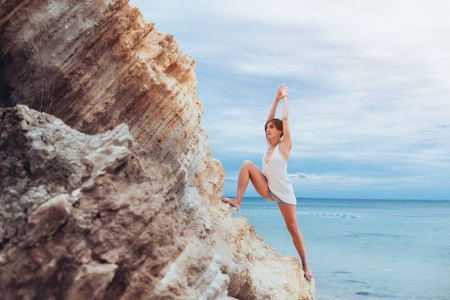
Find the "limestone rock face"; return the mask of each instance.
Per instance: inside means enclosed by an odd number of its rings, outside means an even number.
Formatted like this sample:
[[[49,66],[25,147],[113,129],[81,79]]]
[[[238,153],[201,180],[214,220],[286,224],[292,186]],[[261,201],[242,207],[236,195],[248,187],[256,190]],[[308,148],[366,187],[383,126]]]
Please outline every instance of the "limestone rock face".
[[[219,161],[212,158],[207,135],[201,124],[202,108],[196,94],[195,62],[193,58],[182,54],[172,36],[158,32],[152,24],[146,24],[138,10],[129,6],[125,0],[98,0],[86,1],[64,0],[14,0],[0,5],[0,107],[5,107],[1,113],[0,268],[0,293],[12,298],[49,298],[53,297],[82,298],[89,294],[98,299],[214,299],[232,297],[243,299],[314,299],[314,282],[305,281],[297,259],[278,255],[258,237],[245,218],[232,216],[234,211],[220,201],[224,173]],[[37,113],[17,104],[22,104],[58,117]],[[70,130],[63,122],[76,130]]]
[[[31,110],[24,106],[0,109],[0,154],[1,180],[0,239],[0,293],[3,299],[205,299],[226,298],[229,276],[222,272],[210,246],[186,238],[184,232],[187,218],[185,213],[178,211],[176,197],[173,191],[176,181],[168,167],[137,154],[133,149],[135,143],[125,124],[99,135],[86,135],[70,128],[57,118]]]
[[[224,177],[220,162],[212,158],[206,133],[201,124],[202,107],[196,94],[195,62],[193,58],[182,54],[172,35],[160,33],[150,24],[145,23],[139,10],[128,5],[126,0],[97,0],[89,1],[67,0],[43,0],[23,1],[18,0],[2,4],[0,12],[0,70],[0,106],[11,106],[17,104],[24,104],[39,111],[43,111],[56,116],[72,127],[91,134],[100,133],[113,128],[122,123],[126,123],[137,143],[158,161],[170,164],[179,183],[176,188],[176,193],[182,201],[190,186],[207,199],[218,201]]]

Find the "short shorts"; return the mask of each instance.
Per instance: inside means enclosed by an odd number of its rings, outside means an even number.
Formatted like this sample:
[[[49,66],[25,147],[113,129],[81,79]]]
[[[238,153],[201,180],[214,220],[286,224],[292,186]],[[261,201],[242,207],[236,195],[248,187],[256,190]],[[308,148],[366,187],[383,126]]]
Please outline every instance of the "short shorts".
[[[265,200],[269,201],[270,202],[274,202],[278,204],[279,205],[296,205],[294,204],[287,203],[285,202],[273,193],[271,191],[269,187],[268,190],[267,195]]]

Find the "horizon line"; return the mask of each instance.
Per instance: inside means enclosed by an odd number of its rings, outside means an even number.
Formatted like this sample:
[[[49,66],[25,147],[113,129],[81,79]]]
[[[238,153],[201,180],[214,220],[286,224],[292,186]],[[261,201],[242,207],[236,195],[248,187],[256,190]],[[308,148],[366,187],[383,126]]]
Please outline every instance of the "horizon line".
[[[450,201],[450,199],[403,199],[383,198],[346,198],[338,197],[334,198],[326,197],[296,197],[297,200],[305,199],[309,199],[313,200],[317,199],[318,200],[366,200],[364,201],[372,200],[393,201]],[[260,199],[266,200],[259,196],[257,197],[243,197],[243,199],[247,198]],[[233,198],[232,196],[225,196],[225,195],[222,197]]]

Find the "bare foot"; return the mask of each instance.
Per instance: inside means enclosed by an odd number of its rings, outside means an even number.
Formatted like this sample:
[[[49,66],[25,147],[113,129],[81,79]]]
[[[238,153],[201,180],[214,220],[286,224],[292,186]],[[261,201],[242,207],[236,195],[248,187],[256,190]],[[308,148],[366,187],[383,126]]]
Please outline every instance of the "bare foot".
[[[223,197],[220,199],[224,202],[229,204],[234,207],[238,210],[239,210],[241,201],[240,201],[236,199],[232,199],[224,197]]]
[[[310,269],[308,265],[307,265],[303,268],[304,270],[304,276],[309,282],[313,277],[313,275],[311,270]]]

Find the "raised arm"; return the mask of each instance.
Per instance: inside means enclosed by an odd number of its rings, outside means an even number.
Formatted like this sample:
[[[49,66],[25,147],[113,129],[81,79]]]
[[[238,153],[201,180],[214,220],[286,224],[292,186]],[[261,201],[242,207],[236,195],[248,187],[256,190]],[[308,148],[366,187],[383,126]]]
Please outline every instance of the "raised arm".
[[[281,89],[281,97],[283,100],[282,118],[283,130],[283,138],[281,142],[280,143],[279,149],[281,156],[288,160],[292,146],[290,130],[288,120],[289,110],[288,103],[288,99],[287,92],[288,88],[282,84]]]
[[[289,111],[288,104],[288,99],[287,95],[284,96],[283,105],[282,115],[283,131],[283,138],[282,143],[284,143],[289,151],[292,148],[291,135],[288,120],[288,109]]]
[[[278,85],[278,90],[276,96],[272,105],[269,112],[268,116],[266,120],[266,123],[275,117],[276,110],[279,102],[282,98],[283,94],[282,93],[282,89],[285,88],[284,83],[281,87],[279,86]],[[287,91],[287,88],[286,89]]]

